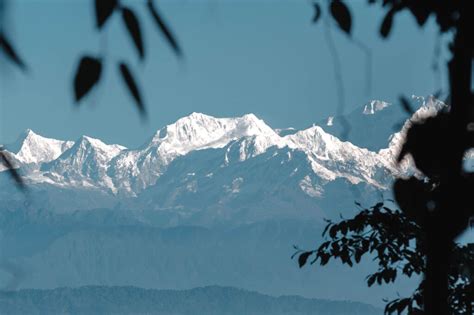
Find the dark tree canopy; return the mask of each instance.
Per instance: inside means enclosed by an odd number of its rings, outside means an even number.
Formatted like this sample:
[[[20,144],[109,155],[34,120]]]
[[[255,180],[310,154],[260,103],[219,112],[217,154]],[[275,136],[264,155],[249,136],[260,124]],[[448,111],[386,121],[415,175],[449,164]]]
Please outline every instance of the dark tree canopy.
[[[357,203],[360,211],[356,216],[336,223],[329,221],[322,235],[327,239],[317,249],[309,251],[302,251],[298,249],[295,254],[298,258],[299,267],[309,264],[319,263],[322,267],[332,260],[339,260],[344,264],[351,266],[359,263],[364,256],[374,257],[378,265],[377,271],[367,276],[367,286],[393,283],[398,277],[420,275],[426,271],[425,260],[426,251],[425,246],[426,238],[421,227],[399,210],[393,210],[381,202],[369,208],[363,208]],[[451,310],[451,314],[469,314],[474,295],[474,244],[456,245],[452,248],[449,276],[449,298]],[[395,299],[387,303],[385,310],[386,314],[407,312],[409,314],[421,314],[424,304],[422,293],[426,282],[422,281],[409,297]]]
[[[473,253],[472,245],[462,247],[453,242],[468,225],[469,220],[474,214],[474,203],[471,195],[474,190],[474,175],[463,170],[463,158],[466,152],[474,147],[474,113],[472,83],[472,65],[474,54],[474,11],[470,0],[439,1],[425,0],[367,0],[369,5],[380,5],[387,10],[379,30],[381,38],[388,38],[398,13],[409,10],[421,29],[430,17],[435,17],[440,33],[451,33],[453,38],[449,45],[452,56],[447,66],[449,76],[448,109],[422,121],[414,123],[409,129],[398,159],[400,162],[407,154],[412,157],[416,166],[423,174],[423,178],[396,179],[393,189],[395,198],[401,210],[394,211],[379,203],[370,209],[366,209],[352,219],[335,224],[331,222],[328,226],[330,240],[322,244],[316,251],[297,251],[299,265],[303,266],[312,254],[316,255],[312,262],[319,261],[323,266],[332,258],[337,258],[349,265],[359,262],[362,255],[368,252],[376,252],[380,270],[367,278],[368,284],[392,282],[400,272],[408,276],[423,273],[425,278],[411,298],[394,300],[387,305],[386,312],[391,313],[407,310],[411,314],[451,314],[472,313],[472,303],[474,299],[472,279]],[[351,36],[352,17],[346,1],[329,0],[327,10],[341,31]],[[317,23],[322,13],[322,2],[316,1],[313,21]],[[408,112],[412,112],[410,104],[401,96],[401,104]]]

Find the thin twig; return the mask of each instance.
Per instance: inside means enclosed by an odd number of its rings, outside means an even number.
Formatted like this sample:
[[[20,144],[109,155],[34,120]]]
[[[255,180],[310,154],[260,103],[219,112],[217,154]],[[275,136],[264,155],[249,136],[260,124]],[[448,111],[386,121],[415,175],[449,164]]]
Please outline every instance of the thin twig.
[[[350,126],[343,114],[345,106],[345,93],[342,75],[341,69],[341,65],[339,55],[334,42],[331,32],[331,26],[327,15],[324,20],[325,21],[325,25],[324,29],[325,39],[330,52],[332,58],[335,76],[335,79],[337,90],[336,92],[338,101],[337,110],[337,115],[340,119],[343,130],[341,136],[342,140],[346,141],[350,130]]]

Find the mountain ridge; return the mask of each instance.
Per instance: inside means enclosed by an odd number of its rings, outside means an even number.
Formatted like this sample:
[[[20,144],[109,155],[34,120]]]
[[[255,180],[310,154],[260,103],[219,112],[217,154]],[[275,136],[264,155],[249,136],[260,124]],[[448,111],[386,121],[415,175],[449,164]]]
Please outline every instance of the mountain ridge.
[[[280,296],[276,297],[255,292],[231,287],[213,286],[208,286],[185,290],[167,290],[143,289],[131,286],[119,286],[115,287],[99,286],[85,286],[77,288],[60,288],[49,290],[39,290],[25,289],[17,291],[0,291],[0,304],[2,309],[10,314],[74,313],[101,314],[206,314],[296,314],[332,314],[336,315],[355,314],[378,314],[382,310],[368,304],[356,302],[315,299],[311,299],[298,296]]]
[[[166,211],[171,210],[186,217],[195,215],[205,209],[210,217],[227,216],[238,209],[252,218],[262,209],[289,213],[300,209],[316,209],[315,205],[337,203],[339,193],[353,191],[352,200],[363,197],[390,194],[390,187],[394,177],[417,172],[409,158],[400,165],[396,164],[396,158],[407,129],[413,122],[434,114],[446,105],[430,97],[422,102],[420,107],[413,116],[407,119],[399,131],[391,133],[386,140],[386,146],[376,151],[341,139],[329,133],[326,126],[314,125],[306,129],[287,132],[272,128],[253,114],[232,118],[219,118],[199,113],[192,113],[160,129],[143,145],[135,149],[113,144],[105,144],[101,140],[84,136],[73,142],[45,138],[28,131],[37,141],[23,141],[19,151],[10,154],[20,168],[26,182],[41,195],[41,206],[74,210],[93,207],[126,207]],[[360,126],[368,116],[373,123],[378,115],[391,115],[392,105],[379,101],[374,101],[351,114],[355,126]],[[42,148],[51,143],[57,144],[51,152],[47,151],[46,157],[36,156],[36,163],[26,163],[20,156],[30,143]],[[78,196],[70,199],[70,204],[64,203],[55,204],[51,202],[55,198],[61,200],[66,190]],[[336,117],[333,121],[335,127],[340,119]],[[381,120],[386,127],[386,117]],[[6,192],[6,199],[13,198]],[[85,202],[89,199],[90,206]]]
[[[233,145],[238,145],[239,161],[243,161],[264,153],[271,147],[286,149],[290,155],[292,151],[301,151],[306,154],[315,174],[327,181],[342,177],[354,183],[364,181],[381,189],[385,185],[378,179],[371,178],[374,168],[386,168],[388,173],[394,171],[376,153],[340,140],[336,137],[329,134],[321,127],[315,126],[289,134],[280,136],[277,130],[271,128],[262,120],[251,114],[233,118],[219,118],[199,113],[192,113],[158,130],[148,143],[137,149],[128,149],[122,146],[105,144],[101,140],[83,136],[74,142],[45,138],[27,130],[27,136],[23,139],[21,149],[11,154],[19,165],[32,164],[38,165],[34,172],[26,172],[25,177],[36,185],[45,182],[64,187],[86,187],[109,191],[115,195],[118,191],[134,196],[155,183],[174,159],[199,150],[223,149],[223,164],[228,163],[229,159],[228,153]],[[337,167],[338,163],[345,163],[348,158],[354,167],[352,174]],[[36,141],[29,141],[30,134],[36,135]],[[328,166],[328,160],[338,161]],[[363,156],[369,166],[364,166]],[[25,154],[36,150],[35,154]],[[52,147],[44,151],[43,147]],[[351,155],[359,156],[351,159]]]

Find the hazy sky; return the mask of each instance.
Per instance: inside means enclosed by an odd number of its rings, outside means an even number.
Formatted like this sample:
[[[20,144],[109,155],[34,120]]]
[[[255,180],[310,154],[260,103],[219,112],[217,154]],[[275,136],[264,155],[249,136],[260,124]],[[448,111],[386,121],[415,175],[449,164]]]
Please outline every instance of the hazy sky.
[[[325,40],[323,23],[310,24],[313,13],[311,1],[238,1],[222,0],[194,1],[190,0],[158,1],[159,7],[179,39],[185,53],[185,62],[178,61],[154,26],[141,0],[127,2],[140,16],[145,37],[147,60],[140,64],[118,13],[109,21],[102,35],[95,31],[92,1],[14,0],[8,8],[8,31],[31,70],[25,75],[1,59],[0,112],[0,142],[11,142],[27,127],[43,135],[63,139],[75,139],[83,134],[100,138],[109,143],[118,143],[133,147],[141,144],[157,129],[194,111],[221,117],[242,115],[251,111],[275,128],[288,127],[304,128],[319,120],[335,113],[337,101],[332,59]],[[370,48],[372,55],[372,90],[367,93],[365,53],[338,31],[332,32],[340,57],[345,90],[346,112],[373,99],[395,101],[400,93],[426,95],[433,92],[437,86],[431,67],[437,32],[431,19],[424,30],[418,29],[413,18],[407,14],[396,18],[392,35],[388,41],[379,40],[378,29],[383,16],[380,8],[369,8],[365,1],[350,1],[354,20],[354,36]],[[100,87],[78,107],[73,103],[72,78],[79,56],[84,53],[105,54],[107,63]],[[149,112],[149,123],[142,124],[130,97],[125,91],[116,68],[116,61],[123,58],[131,63],[141,87]]]

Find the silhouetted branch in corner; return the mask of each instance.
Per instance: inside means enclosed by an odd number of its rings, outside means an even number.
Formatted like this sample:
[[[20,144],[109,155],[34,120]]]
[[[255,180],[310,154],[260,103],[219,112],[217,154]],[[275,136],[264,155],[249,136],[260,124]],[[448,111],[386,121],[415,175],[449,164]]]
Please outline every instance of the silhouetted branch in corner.
[[[343,220],[337,223],[328,221],[323,233],[325,240],[316,250],[306,251],[298,249],[294,257],[298,256],[298,263],[301,268],[308,263],[312,264],[319,263],[322,267],[332,260],[338,260],[343,264],[350,266],[360,263],[364,257],[370,258],[376,262],[378,266],[377,271],[367,276],[366,280],[369,287],[376,284],[380,285],[393,283],[399,277],[409,277],[426,272],[425,260],[427,240],[423,229],[412,219],[406,216],[402,211],[389,208],[383,201],[369,208],[363,208],[360,203],[356,203],[360,210],[358,214],[350,219]],[[449,287],[448,294],[450,302],[451,314],[468,314],[474,294],[474,244],[468,245],[454,245],[451,254],[452,259],[449,269]],[[426,282],[422,281],[409,297],[395,299],[386,303],[385,313],[390,314],[407,312],[409,314],[420,314],[424,306],[423,294]]]

